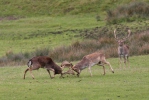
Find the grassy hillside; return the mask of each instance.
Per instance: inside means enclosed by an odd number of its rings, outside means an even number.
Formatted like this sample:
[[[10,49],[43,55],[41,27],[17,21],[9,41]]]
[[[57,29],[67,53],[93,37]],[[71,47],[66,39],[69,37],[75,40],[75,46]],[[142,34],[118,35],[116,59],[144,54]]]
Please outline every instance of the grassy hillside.
[[[0,57],[1,55],[0,63],[6,62],[7,58],[2,56],[14,56],[10,54],[22,53],[26,53],[23,55],[28,55],[28,52],[34,52],[34,51],[46,48],[53,50],[58,49],[56,50],[62,51],[58,48],[63,47],[70,46],[76,43],[76,41],[84,41],[88,40],[93,39],[97,41],[101,41],[103,44],[109,41],[109,37],[112,41],[114,40],[113,34],[113,29],[117,28],[122,29],[121,33],[124,33],[128,26],[132,31],[133,39],[135,38],[134,34],[138,33],[143,30],[147,30],[149,25],[149,20],[142,18],[130,17],[131,20],[127,22],[125,19],[120,20],[120,23],[116,24],[107,24],[107,15],[109,10],[113,9],[113,11],[117,11],[118,7],[119,6],[123,8],[123,5],[133,2],[133,0],[103,0],[74,0],[76,1],[68,0],[46,0],[42,1],[26,0],[17,0],[13,1],[11,0],[3,1],[5,0],[0,0],[0,29],[0,48],[1,46]],[[146,46],[142,45],[145,40],[146,43],[146,39],[142,40],[144,41],[139,44],[145,48],[145,54],[148,54],[148,40]],[[15,55],[15,59],[21,59],[25,56]],[[72,50],[67,56],[72,56],[73,52]],[[88,53],[95,51],[91,49]],[[116,43],[114,42],[111,42],[113,46]],[[147,0],[142,0],[147,3]],[[84,53],[79,57],[82,57]],[[108,40],[108,41],[102,41],[104,40]],[[133,41],[134,43],[137,41]],[[40,51],[38,54],[40,55]],[[48,53],[45,54],[48,55]],[[7,61],[10,62],[10,60]],[[105,48],[107,47],[102,47]],[[26,56],[29,57],[31,56]]]
[[[81,29],[94,27],[99,26],[103,26],[104,24],[101,20],[101,23],[97,23],[94,17],[94,16],[87,15],[87,16],[75,16],[55,17],[45,17],[27,18],[16,20],[9,21],[7,20],[1,21],[0,25],[1,29],[0,34],[0,44],[1,48],[5,43],[5,45],[0,53],[0,55],[4,55],[6,51],[12,50],[15,53],[22,51],[22,52],[27,51],[32,51],[38,48],[43,47],[48,47],[52,48],[63,44],[67,45],[71,43],[76,40],[80,40],[82,38],[77,36],[77,35],[81,34],[77,30]]]
[[[0,0],[0,6],[1,4],[0,12],[1,10],[0,16],[4,17],[7,16],[23,17],[27,17],[32,16],[32,17],[39,16],[47,15],[46,16],[68,15],[66,14],[71,15],[84,14],[88,14],[93,13],[102,15],[105,14],[105,11],[110,8],[113,8],[118,5],[125,4],[129,3],[130,2],[134,0],[105,0],[74,0],[76,1],[68,0],[46,0],[42,1],[34,0],[14,0],[16,1],[8,0]],[[144,1],[149,1],[147,0],[141,0]],[[136,0],[134,1],[138,1],[140,0]]]
[[[116,20],[106,15],[114,15],[118,13],[117,9],[125,7],[130,3],[134,1],[141,1],[139,0],[0,0],[0,66],[6,66],[4,67],[0,67],[0,100],[24,100],[28,99],[45,100],[61,100],[110,100],[148,100],[149,98],[148,93],[149,73],[148,62],[145,60],[149,58],[148,53],[149,55],[149,33],[148,29],[149,25],[149,19],[137,16],[121,17],[122,14],[113,18],[120,18],[120,20]],[[117,45],[113,35],[113,31],[116,27],[119,35],[126,35],[126,31],[129,27],[132,32],[131,37],[125,42],[131,46],[131,51],[130,64],[130,68],[119,68],[118,63],[118,58],[112,58],[108,59],[116,73],[113,74],[106,65],[106,75],[103,77],[103,67],[94,66],[92,69],[93,77],[90,77],[87,69],[82,71],[80,78],[73,76],[65,77],[64,79],[60,79],[58,74],[54,79],[50,79],[46,69],[41,69],[33,72],[35,79],[33,80],[28,72],[24,81],[23,77],[24,71],[27,67],[26,65],[27,60],[33,56],[42,55],[49,55],[57,62],[62,60],[78,60],[84,55],[95,51],[99,49],[107,50],[105,53],[113,57],[117,57]],[[9,67],[13,65],[16,66],[21,64],[23,66]],[[142,0],[148,4],[149,0]],[[144,54],[144,56],[133,56],[136,55],[141,55]],[[131,10],[126,10],[124,11],[128,12]],[[108,19],[110,23],[107,23]],[[77,63],[74,61],[73,64]],[[136,4],[135,2],[131,4]]]

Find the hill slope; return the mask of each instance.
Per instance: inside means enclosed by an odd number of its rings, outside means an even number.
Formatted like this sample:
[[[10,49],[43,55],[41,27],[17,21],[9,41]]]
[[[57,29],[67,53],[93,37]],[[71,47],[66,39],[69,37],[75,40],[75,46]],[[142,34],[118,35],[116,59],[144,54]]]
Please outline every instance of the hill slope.
[[[70,56],[66,50],[67,48],[60,48],[63,46],[65,47],[73,45],[79,41],[91,40],[92,39],[97,41],[101,41],[103,45],[107,46],[107,43],[114,43],[111,45],[115,45],[113,34],[113,29],[118,28],[121,34],[126,33],[126,29],[129,28],[132,30],[132,35],[138,33],[143,30],[147,30],[149,26],[149,19],[142,19],[136,20],[129,22],[122,22],[118,24],[107,24],[106,18],[107,16],[107,11],[117,7],[117,6],[126,4],[132,2],[133,0],[93,0],[74,0],[76,1],[68,0],[46,0],[42,1],[30,0],[17,0],[13,1],[11,0],[3,1],[5,0],[0,0],[0,40],[0,47],[2,47],[0,52],[0,56],[5,56],[8,58],[20,59],[20,54],[25,53],[24,55],[28,57],[28,52],[34,53],[35,51],[39,55],[43,54],[46,55],[48,54],[47,48],[51,50],[57,50],[61,51],[63,49],[68,54],[67,57],[72,57],[73,55],[72,51],[70,52]],[[142,35],[143,42],[140,42],[141,47],[144,47],[146,51],[140,50],[146,53],[148,49],[148,43],[144,45],[143,43],[147,39],[144,39],[144,35]],[[134,46],[133,42],[137,41],[131,41],[128,43]],[[46,53],[42,53],[41,49],[45,49]],[[87,53],[95,51],[90,49]],[[83,56],[83,52],[82,55],[76,59],[79,59]],[[2,61],[1,59],[0,62],[4,62],[2,57]],[[20,53],[14,56],[16,53]],[[147,0],[142,0],[147,2]],[[133,40],[135,37],[133,35]],[[80,42],[79,42],[81,44],[85,44]]]
[[[116,7],[118,5],[126,4],[134,0],[98,0],[43,0],[45,1],[39,0],[14,0],[16,1],[10,0],[0,0],[0,17],[12,16],[19,17],[24,17],[33,16],[31,17],[47,15],[48,16],[59,15],[74,14],[72,15],[81,14],[89,14],[89,13],[104,14],[104,13],[107,9]],[[149,1],[147,0],[141,0],[144,1]],[[140,0],[136,0],[134,1],[138,1]]]

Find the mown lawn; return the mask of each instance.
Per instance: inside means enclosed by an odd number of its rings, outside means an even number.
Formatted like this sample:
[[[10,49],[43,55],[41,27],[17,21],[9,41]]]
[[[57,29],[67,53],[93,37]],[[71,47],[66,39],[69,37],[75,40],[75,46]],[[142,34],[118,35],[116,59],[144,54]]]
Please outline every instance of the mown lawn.
[[[118,65],[118,59],[116,58],[108,59],[112,65],[115,71],[114,75],[110,70],[107,65],[106,68],[106,75],[104,76],[102,75],[103,71],[102,67],[94,66],[92,69],[93,76],[91,78],[87,69],[83,70],[79,78],[75,76],[65,76],[65,78],[59,78],[60,75],[56,75],[55,79],[50,79],[49,75],[48,74],[45,69],[41,69],[37,71],[32,71],[35,77],[34,81],[31,77],[30,73],[28,72],[24,81],[23,76],[24,71],[27,67],[28,66],[10,67],[1,67],[0,70],[0,100],[29,100],[33,99],[40,100],[148,100],[149,98],[149,77],[148,79],[149,73],[149,62],[148,64],[147,60],[149,57],[148,55],[144,56],[138,56],[130,57],[130,68],[119,68]]]

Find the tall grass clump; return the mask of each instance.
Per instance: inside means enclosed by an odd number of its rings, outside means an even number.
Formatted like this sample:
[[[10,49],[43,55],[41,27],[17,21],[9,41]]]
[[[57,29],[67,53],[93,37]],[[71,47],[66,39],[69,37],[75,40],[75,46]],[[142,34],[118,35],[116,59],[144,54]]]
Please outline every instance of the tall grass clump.
[[[143,55],[141,54],[145,55],[149,54],[149,31],[147,30],[148,31],[143,31],[140,33],[135,33],[137,34],[133,36],[132,35],[130,44],[131,46],[131,55]]]
[[[13,51],[7,51],[5,56],[1,57],[0,60],[0,66],[4,66],[8,65],[9,67],[9,65],[14,66],[23,65],[27,63],[27,61],[33,57],[38,56],[44,56],[49,54],[49,48],[44,48],[40,49],[36,49],[35,51],[31,52],[27,52],[21,53],[23,52],[19,53],[13,53]]]
[[[102,37],[97,40],[93,39],[88,40],[88,39],[81,42],[77,41],[72,44],[71,45],[66,47],[64,46],[63,46],[56,48],[51,52],[49,52],[49,56],[53,58],[54,59],[55,59],[60,62],[65,60],[74,61],[82,59],[83,57],[84,56],[94,52],[101,51],[99,52],[104,52],[106,55],[106,57],[116,57],[117,55],[117,47],[115,43],[114,44],[115,40],[108,37]]]
[[[70,61],[75,61],[80,59],[85,55],[89,54],[89,53],[97,51],[100,47],[101,49],[101,43],[95,40],[86,40],[82,42],[77,41],[68,46],[67,47],[63,46],[56,48],[51,52],[49,52],[49,56],[53,58],[53,59],[57,59],[57,61],[69,60]]]
[[[149,4],[145,3],[147,2],[138,1],[134,1],[136,2],[132,2],[126,5],[122,5],[117,7],[118,8],[107,10],[107,23],[112,24],[114,24],[122,22],[131,22],[136,20],[140,20],[147,19],[149,16]]]

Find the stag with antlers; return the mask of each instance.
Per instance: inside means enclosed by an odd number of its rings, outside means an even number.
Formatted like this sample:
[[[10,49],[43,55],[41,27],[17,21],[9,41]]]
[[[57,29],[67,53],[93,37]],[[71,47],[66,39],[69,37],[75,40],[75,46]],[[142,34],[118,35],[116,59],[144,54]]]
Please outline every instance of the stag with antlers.
[[[117,38],[116,32],[116,28],[114,31],[114,36],[118,44],[118,53],[120,61],[120,67],[122,63],[122,56],[124,59],[124,63],[126,67],[127,63],[126,65],[127,62],[129,67],[130,67],[129,64],[129,59],[128,61],[129,53],[129,46],[124,43],[129,36],[130,36],[131,30],[128,30],[128,34],[125,38],[119,39],[121,38]]]

